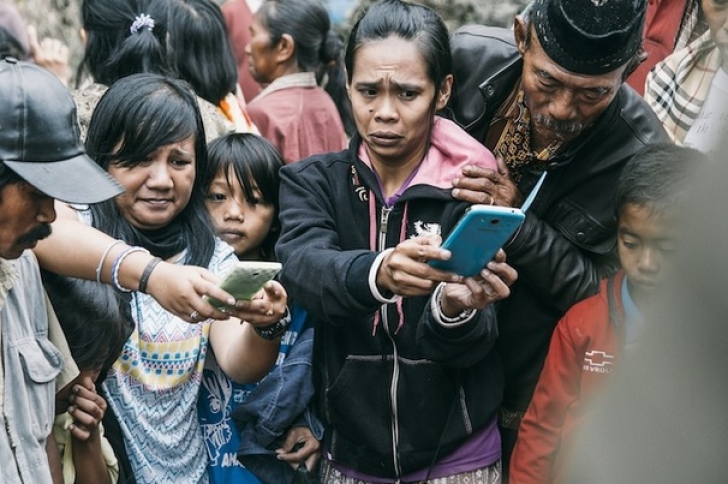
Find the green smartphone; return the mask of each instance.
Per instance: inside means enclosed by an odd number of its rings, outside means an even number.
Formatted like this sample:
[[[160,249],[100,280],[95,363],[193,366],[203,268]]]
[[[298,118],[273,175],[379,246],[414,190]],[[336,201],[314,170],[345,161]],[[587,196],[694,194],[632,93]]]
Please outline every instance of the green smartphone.
[[[237,300],[250,300],[255,294],[259,292],[268,281],[272,280],[281,269],[281,264],[276,262],[252,261],[239,261],[229,274],[224,278],[219,287],[229,293]],[[226,304],[214,298],[210,297],[209,302],[214,306],[218,308],[225,308]]]

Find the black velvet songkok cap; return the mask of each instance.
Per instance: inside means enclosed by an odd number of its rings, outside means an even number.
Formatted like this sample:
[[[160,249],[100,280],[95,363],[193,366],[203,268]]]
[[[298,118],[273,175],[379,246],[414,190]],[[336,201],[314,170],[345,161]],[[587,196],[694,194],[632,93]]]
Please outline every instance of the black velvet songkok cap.
[[[531,19],[541,45],[551,59],[565,69],[572,72],[589,75],[598,75],[613,71],[624,65],[636,54],[642,43],[647,0],[535,0],[531,8]]]

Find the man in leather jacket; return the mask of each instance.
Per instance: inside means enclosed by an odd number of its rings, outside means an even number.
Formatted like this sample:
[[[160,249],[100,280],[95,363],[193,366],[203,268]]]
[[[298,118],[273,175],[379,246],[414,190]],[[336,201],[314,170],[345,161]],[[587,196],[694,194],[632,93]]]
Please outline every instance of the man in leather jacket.
[[[643,145],[668,140],[657,119],[641,97],[622,82],[644,56],[640,50],[645,3],[628,0],[537,0],[515,19],[514,31],[470,25],[455,32],[452,41],[455,75],[454,94],[446,113],[500,157],[498,172],[472,168],[463,169],[463,177],[453,182],[455,197],[472,202],[518,207],[544,171],[548,174],[522,226],[505,247],[509,262],[520,274],[509,298],[501,302],[498,312],[500,334],[497,345],[503,359],[506,385],[500,420],[503,440],[503,468],[508,470],[508,458],[515,442],[520,417],[529,404],[556,322],[574,303],[597,292],[600,280],[616,270],[614,186],[625,163]]]

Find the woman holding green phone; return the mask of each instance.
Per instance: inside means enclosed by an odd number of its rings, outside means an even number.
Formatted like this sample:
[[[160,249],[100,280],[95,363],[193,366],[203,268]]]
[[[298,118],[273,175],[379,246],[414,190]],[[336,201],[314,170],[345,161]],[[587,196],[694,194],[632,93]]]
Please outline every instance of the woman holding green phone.
[[[131,471],[137,483],[180,482],[208,482],[207,466],[208,460],[196,407],[208,345],[214,351],[218,365],[235,381],[253,382],[264,376],[273,364],[279,349],[280,337],[268,338],[265,329],[285,316],[287,296],[281,285],[272,281],[255,301],[239,303],[225,310],[239,317],[213,321],[207,318],[216,313],[207,305],[192,312],[186,320],[165,310],[147,294],[125,288],[112,276],[118,290],[132,293],[131,312],[134,319],[134,331],[124,346],[124,350],[105,377],[103,392],[120,428]],[[126,189],[117,199],[94,205],[78,213],[84,221],[102,231],[131,245],[113,261],[112,275],[118,273],[128,255],[141,250],[173,264],[202,266],[219,277],[224,276],[237,262],[232,249],[216,237],[205,208],[202,176],[208,169],[204,130],[195,97],[187,83],[153,74],[136,74],[122,79],[113,84],[100,100],[91,119],[86,144],[87,153]]]
[[[386,0],[372,6],[358,21],[350,35],[345,58],[349,91],[358,132],[346,151],[316,156],[281,169],[281,236],[275,250],[283,266],[280,278],[292,297],[303,304],[317,325],[314,366],[318,410],[325,423],[323,482],[348,484],[421,481],[491,483],[500,482],[500,441],[495,417],[503,389],[498,357],[491,351],[498,331],[492,304],[508,295],[516,274],[501,254],[476,276],[465,278],[430,267],[427,261],[449,257],[440,247],[441,235],[449,232],[468,206],[452,199],[451,181],[466,163],[495,169],[493,155],[454,124],[435,115],[449,100],[453,79],[447,28],[434,10],[396,0]]]

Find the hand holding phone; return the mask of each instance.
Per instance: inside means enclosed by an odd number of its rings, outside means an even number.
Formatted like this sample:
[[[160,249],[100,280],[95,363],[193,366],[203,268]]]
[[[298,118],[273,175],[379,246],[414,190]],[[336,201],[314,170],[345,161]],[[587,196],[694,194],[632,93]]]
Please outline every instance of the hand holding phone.
[[[441,247],[450,251],[452,255],[448,261],[432,260],[428,263],[435,268],[451,272],[467,277],[477,275],[495,255],[498,250],[504,245],[523,222],[525,215],[520,209],[488,205],[473,205],[456,225]]]
[[[262,289],[265,284],[271,280],[281,269],[281,264],[276,262],[248,261],[239,261],[234,268],[225,278],[220,285],[220,288],[226,291],[237,300],[249,300]],[[210,303],[220,310],[228,305],[213,298],[209,298]]]

